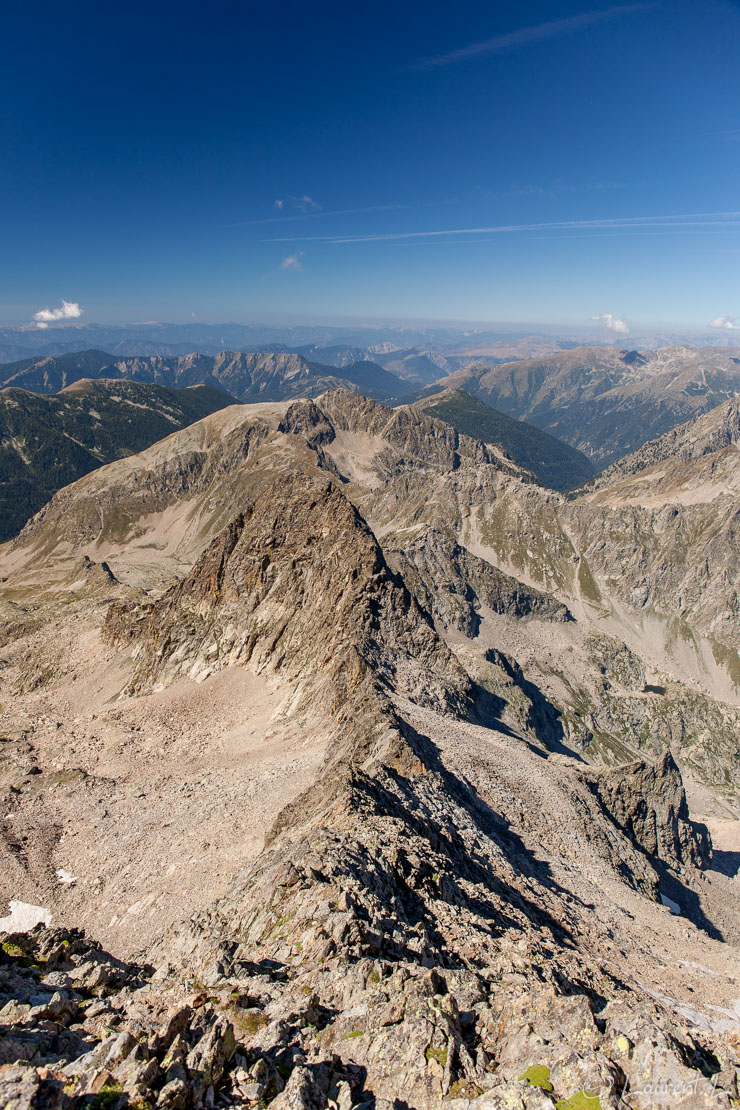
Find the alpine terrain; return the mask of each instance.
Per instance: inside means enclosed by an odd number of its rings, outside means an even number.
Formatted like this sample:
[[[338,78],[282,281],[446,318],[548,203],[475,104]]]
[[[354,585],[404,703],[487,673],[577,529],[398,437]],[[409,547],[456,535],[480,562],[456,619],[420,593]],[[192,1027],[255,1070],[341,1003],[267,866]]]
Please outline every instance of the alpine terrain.
[[[493,409],[482,401],[462,390],[451,389],[416,402],[416,407],[432,416],[449,422],[459,431],[490,444],[503,446],[512,459],[524,469],[530,469],[542,484],[551,488],[565,490],[580,484],[593,476],[595,468],[585,454],[522,420],[515,419]]]
[[[116,357],[97,350],[85,351],[41,358],[33,357],[0,366],[0,387],[19,387],[35,393],[56,393],[83,378],[127,379],[181,388],[196,385],[205,385],[225,391],[233,398],[243,401],[271,401],[318,394],[336,386],[358,390],[379,398],[395,397],[409,391],[400,378],[372,362],[360,360],[342,368],[340,374],[332,367],[310,362],[295,352],[246,352],[222,351],[215,355],[191,353],[177,357],[149,356]]]
[[[117,381],[79,379],[54,396],[44,396],[11,387],[0,389],[0,541],[10,539],[56,491],[91,470],[114,459],[142,450],[171,432],[233,403],[233,399],[220,390],[201,385],[184,390],[123,380]]]
[[[571,350],[492,366],[473,362],[429,387],[430,392],[451,388],[462,389],[504,413],[525,420],[584,452],[599,469],[610,464],[654,437],[740,393],[740,349],[677,346],[638,350],[607,347],[576,347]]]
[[[739,886],[740,574],[737,401],[728,399],[728,362],[667,430],[646,416],[653,377],[620,352],[610,386],[593,388],[594,412],[625,405],[657,438],[568,496],[540,484],[524,461],[411,403],[392,408],[344,387],[320,390],[299,355],[263,356],[267,382],[278,356],[296,366],[295,393],[225,407],[60,489],[0,551],[0,895],[9,904],[0,951],[0,1105],[15,1107],[269,1107],[273,1110],[582,1110],[732,1107],[740,1100]],[[519,363],[450,380],[505,411],[544,425],[535,397],[547,375]],[[624,453],[636,434],[620,421],[617,439],[591,434],[564,403],[547,426],[599,461]],[[252,400],[256,356],[216,355],[208,382]],[[24,388],[58,390],[65,356],[15,372]],[[193,358],[147,360],[146,379],[187,385]],[[546,361],[561,368],[583,355],[567,352]],[[141,360],[125,360],[125,377],[137,378]],[[452,393],[435,403],[454,407],[466,400]]]

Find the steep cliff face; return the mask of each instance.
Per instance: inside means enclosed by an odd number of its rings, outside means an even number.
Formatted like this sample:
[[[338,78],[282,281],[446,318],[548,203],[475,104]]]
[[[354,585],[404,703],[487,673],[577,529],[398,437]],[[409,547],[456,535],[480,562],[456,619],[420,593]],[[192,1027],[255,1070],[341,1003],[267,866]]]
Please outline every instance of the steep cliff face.
[[[712,848],[704,830],[692,828],[682,778],[670,751],[666,749],[655,763],[641,761],[614,769],[590,780],[592,788],[611,817],[633,842],[670,867],[681,867],[688,864],[701,867],[708,865]]]
[[[740,536],[740,505],[735,495],[688,505],[670,503],[657,507],[618,503],[595,510],[590,504],[575,503],[569,519],[583,561],[595,581],[594,600],[608,606],[610,597],[637,613],[655,614],[684,627],[677,633],[689,639],[697,633],[717,641],[732,653],[740,640],[740,579],[737,562],[738,540]]]
[[[243,662],[258,668],[266,664],[296,676],[326,673],[350,687],[359,680],[355,670],[362,658],[399,693],[434,698],[434,693],[413,674],[439,673],[441,705],[454,696],[455,685],[465,686],[464,674],[404,587],[388,570],[380,547],[352,504],[331,481],[296,476],[268,487],[215,538],[189,573],[149,609],[113,609],[107,624],[111,635],[133,635],[144,644],[134,672],[133,688],[157,681],[169,668],[171,677],[183,674],[202,679],[214,669]]]
[[[424,533],[402,547],[394,549],[390,535],[387,542],[388,557],[426,609],[444,628],[453,627],[471,638],[476,635],[480,625],[480,608],[485,606],[495,613],[523,620],[531,618],[563,622],[573,619],[568,608],[553,596],[524,585],[512,576],[504,574],[485,560],[473,555],[449,536],[429,528]]]

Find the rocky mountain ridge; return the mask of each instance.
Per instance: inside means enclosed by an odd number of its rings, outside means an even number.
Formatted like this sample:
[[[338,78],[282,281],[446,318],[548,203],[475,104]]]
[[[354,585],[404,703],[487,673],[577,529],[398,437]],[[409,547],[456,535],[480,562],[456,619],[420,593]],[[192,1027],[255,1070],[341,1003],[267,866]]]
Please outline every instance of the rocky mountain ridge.
[[[193,353],[175,357],[157,356],[113,357],[101,351],[89,350],[80,353],[27,359],[0,367],[0,388],[13,386],[40,393],[56,393],[82,378],[126,379],[181,388],[196,385],[205,385],[225,391],[240,401],[274,401],[299,396],[315,395],[337,386],[350,389],[361,389],[366,393],[382,397],[403,393],[403,385],[400,379],[370,361],[343,368],[343,374],[335,374],[332,368],[309,362],[297,353],[219,351],[215,356]]]
[[[40,1099],[66,1110],[102,1093],[107,1102],[178,1108],[247,1105],[435,1110],[653,1108],[658,1090],[684,1108],[729,1107],[738,1096],[736,880],[698,821],[692,799],[704,798],[708,818],[736,812],[717,787],[733,761],[714,737],[734,719],[732,706],[675,676],[657,689],[656,659],[630,649],[617,630],[639,642],[641,623],[587,550],[624,512],[546,491],[496,451],[425,415],[335,390],[316,398],[226,409],[59,492],[1,555],[3,704],[3,893],[44,898],[61,924],[83,923],[116,957],[68,930],[6,937],[0,980],[10,1044],[2,1094],[29,1107]],[[694,735],[691,712],[682,708],[682,736],[663,726],[690,693],[713,736]],[[665,544],[679,544],[689,520],[664,521]],[[713,565],[697,594],[697,605],[712,602]],[[645,570],[658,590],[660,566],[650,560]],[[267,835],[244,850],[255,829]]]
[[[449,421],[458,431],[493,445],[500,445],[519,466],[532,471],[543,485],[553,489],[568,490],[583,483],[593,472],[593,466],[584,454],[522,420],[515,420],[499,412],[462,390],[450,389],[413,403],[416,408],[436,418]]]
[[[736,558],[733,540],[734,500],[682,506],[669,510],[617,505],[593,506],[587,497],[570,502],[533,484],[526,474],[476,441],[457,435],[450,426],[404,409],[394,410],[338,390],[316,401],[228,410],[138,457],[136,465],[118,464],[98,480],[94,475],[58,495],[27,527],[17,543],[18,554],[53,548],[61,554],[67,545],[80,542],[91,557],[113,545],[118,558],[128,558],[121,539],[142,515],[167,511],[175,543],[158,541],[157,574],[192,562],[204,540],[229,520],[235,497],[254,496],[274,472],[314,466],[344,482],[356,506],[387,548],[403,546],[430,529],[453,536],[465,548],[531,590],[553,594],[583,621],[597,621],[671,676],[684,669],[714,694],[731,695],[734,681],[735,608],[727,603]],[[706,574],[698,581],[694,573],[696,542],[703,544]],[[432,580],[428,587],[446,607],[449,594]],[[680,614],[674,608],[679,594],[685,598]]]
[[[610,466],[585,485],[584,492],[598,491],[615,485],[623,480],[641,475],[641,481],[650,484],[654,492],[656,479],[663,485],[671,471],[675,472],[677,489],[691,487],[686,464],[693,460],[704,460],[711,455],[711,468],[715,489],[720,488],[716,478],[717,468],[723,468],[725,457],[728,461],[728,474],[732,471],[734,459],[733,451],[740,441],[740,402],[737,398],[721,404],[707,413],[697,417],[644,444],[636,451]],[[654,468],[661,463],[669,464],[658,473]],[[697,472],[703,470],[702,466],[693,468]]]

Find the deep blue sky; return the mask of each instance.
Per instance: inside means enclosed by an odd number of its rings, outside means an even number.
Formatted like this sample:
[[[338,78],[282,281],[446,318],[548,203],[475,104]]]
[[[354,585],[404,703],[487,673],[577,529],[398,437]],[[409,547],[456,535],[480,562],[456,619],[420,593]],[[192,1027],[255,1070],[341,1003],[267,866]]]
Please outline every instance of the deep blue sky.
[[[664,0],[658,3],[454,3],[438,6],[412,2],[204,3],[129,0],[128,4],[30,2],[6,10],[0,43],[2,102],[0,323],[24,323],[38,308],[79,301],[85,320],[319,318],[434,318],[578,326],[602,312],[627,317],[633,330],[663,323],[689,328],[740,310],[740,4],[726,0]]]

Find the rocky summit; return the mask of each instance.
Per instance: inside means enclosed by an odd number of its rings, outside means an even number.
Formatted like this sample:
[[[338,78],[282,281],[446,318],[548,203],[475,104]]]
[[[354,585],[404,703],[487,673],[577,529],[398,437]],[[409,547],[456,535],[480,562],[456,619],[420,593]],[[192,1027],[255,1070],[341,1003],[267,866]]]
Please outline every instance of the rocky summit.
[[[0,790],[0,893],[10,905],[0,941],[0,1095],[5,1108],[254,1107],[276,1110],[629,1110],[729,1108],[740,1101],[738,830],[740,691],[736,447],[724,401],[716,427],[687,426],[669,442],[569,497],[544,487],[503,452],[410,405],[392,409],[345,389],[312,397],[227,407],[60,490],[0,552]]]

